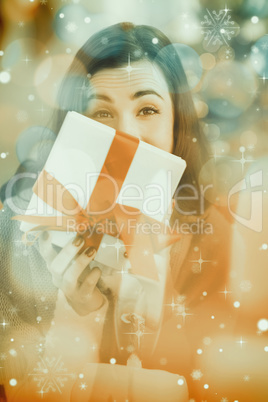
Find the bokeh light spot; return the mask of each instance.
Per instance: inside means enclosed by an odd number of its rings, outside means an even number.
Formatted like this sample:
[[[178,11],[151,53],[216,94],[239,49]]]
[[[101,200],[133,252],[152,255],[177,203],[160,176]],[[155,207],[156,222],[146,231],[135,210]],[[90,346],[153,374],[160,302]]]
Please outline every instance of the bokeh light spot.
[[[0,82],[3,84],[7,84],[9,81],[10,83],[11,77],[10,73],[6,71],[2,71],[1,73],[0,71]]]
[[[250,59],[253,67],[259,76],[263,77],[268,77],[268,35],[264,35],[264,36],[257,40],[255,44],[252,46],[250,55]]]
[[[253,16],[251,19],[251,22],[255,24],[259,22],[259,18],[257,16]]]
[[[258,321],[257,326],[260,331],[264,332],[268,330],[268,320],[266,319],[262,319]]]

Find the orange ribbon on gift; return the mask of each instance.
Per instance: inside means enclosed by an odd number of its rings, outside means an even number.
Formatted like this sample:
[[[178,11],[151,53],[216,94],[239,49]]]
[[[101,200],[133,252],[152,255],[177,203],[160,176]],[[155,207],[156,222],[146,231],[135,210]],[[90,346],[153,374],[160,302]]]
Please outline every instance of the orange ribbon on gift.
[[[135,224],[130,231],[127,223],[130,216],[135,216],[136,224],[157,223],[164,233],[165,225],[141,213],[140,209],[121,205],[115,202],[121,189],[136,152],[139,145],[139,138],[117,131],[111,145],[87,206],[83,209],[68,190],[58,181],[44,169],[39,176],[33,188],[33,192],[47,204],[63,214],[62,216],[44,217],[40,216],[22,215],[12,218],[39,225],[29,231],[43,231],[48,230],[75,231],[80,235],[82,225],[86,229],[106,220],[114,221],[121,228],[120,233],[113,233],[112,235],[120,238],[124,243],[131,265],[131,273],[155,280],[159,280],[153,253],[179,240],[181,236],[170,231],[168,235],[164,237],[164,242],[160,242],[158,235],[135,234]],[[84,248],[92,246],[98,250],[104,234],[95,232],[88,237],[88,231],[84,230],[83,237],[85,241]]]

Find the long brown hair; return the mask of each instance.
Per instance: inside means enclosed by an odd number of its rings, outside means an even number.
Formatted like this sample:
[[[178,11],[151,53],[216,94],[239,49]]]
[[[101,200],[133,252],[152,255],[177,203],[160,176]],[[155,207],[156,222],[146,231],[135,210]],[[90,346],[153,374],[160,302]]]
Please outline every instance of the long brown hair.
[[[72,110],[82,113],[88,108],[87,92],[90,85],[90,77],[102,69],[124,67],[130,59],[132,62],[146,60],[156,64],[161,70],[166,80],[173,103],[174,111],[174,126],[173,130],[174,142],[172,153],[181,157],[186,161],[187,167],[175,194],[175,199],[178,208],[174,209],[175,217],[179,215],[181,221],[188,217],[190,211],[195,210],[197,215],[201,214],[199,200],[193,199],[193,193],[190,186],[194,186],[198,190],[198,176],[201,168],[208,159],[208,146],[205,138],[202,133],[185,73],[177,51],[168,38],[159,30],[153,27],[145,25],[135,25],[131,23],[119,23],[102,30],[90,37],[77,53],[61,85],[58,99],[59,107],[54,116],[54,124],[53,128],[57,133],[68,110]],[[188,199],[182,201],[183,197]]]
[[[184,70],[176,49],[165,35],[159,30],[153,27],[145,25],[136,25],[127,22],[110,26],[94,34],[86,42],[78,51],[61,84],[58,97],[58,106],[53,113],[51,127],[57,134],[68,111],[76,111],[83,114],[88,106],[88,89],[90,85],[90,77],[100,70],[107,68],[116,68],[126,66],[129,60],[133,62],[143,60],[147,60],[157,65],[161,70],[166,80],[173,103],[174,113],[174,124],[173,133],[174,137],[172,153],[181,157],[186,161],[187,167],[174,196],[175,200],[175,206],[172,221],[178,217],[180,221],[187,220],[191,211],[195,211],[196,217],[204,212],[200,210],[200,200],[193,197],[193,187],[199,192],[198,176],[201,168],[208,159],[208,147],[205,137],[202,133]],[[40,158],[36,161],[25,161],[18,169],[17,173],[41,170],[48,155],[40,143]],[[17,195],[23,189],[33,184],[32,182],[19,180],[20,188],[14,189]],[[1,200],[5,200],[5,185],[1,190]],[[209,205],[205,200],[205,208]]]
[[[59,107],[54,116],[54,131],[58,132],[68,110],[84,113],[88,107],[88,89],[90,85],[90,78],[97,72],[106,68],[117,68],[126,66],[129,60],[133,62],[143,60],[147,60],[157,65],[161,70],[166,80],[173,103],[174,113],[174,123],[173,132],[174,146],[172,152],[186,160],[187,166],[179,185],[175,193],[175,200],[177,204],[172,217],[173,222],[179,217],[179,223],[189,219],[189,211],[196,210],[197,219],[200,211],[200,200],[193,198],[192,186],[198,190],[198,176],[201,168],[208,159],[208,148],[205,138],[202,134],[185,73],[177,51],[168,38],[159,30],[150,26],[142,25],[135,26],[131,23],[121,23],[109,27],[93,35],[82,47],[77,53],[63,81],[59,93],[58,103]],[[113,294],[107,295],[109,302],[109,309],[103,333],[101,352],[101,361],[109,361],[109,357],[116,356],[118,362],[125,362],[129,353],[120,351],[119,355],[116,347],[113,314],[114,305]]]

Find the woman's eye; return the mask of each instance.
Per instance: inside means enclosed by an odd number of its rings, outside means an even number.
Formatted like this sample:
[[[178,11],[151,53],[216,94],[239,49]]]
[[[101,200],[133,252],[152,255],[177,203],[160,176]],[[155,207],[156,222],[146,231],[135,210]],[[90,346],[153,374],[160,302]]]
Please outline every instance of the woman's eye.
[[[110,114],[111,113],[105,110],[101,110],[101,111],[96,112],[93,114],[93,118],[110,118],[113,116]]]
[[[139,115],[150,115],[159,114],[159,110],[157,108],[153,107],[146,107],[140,110]]]

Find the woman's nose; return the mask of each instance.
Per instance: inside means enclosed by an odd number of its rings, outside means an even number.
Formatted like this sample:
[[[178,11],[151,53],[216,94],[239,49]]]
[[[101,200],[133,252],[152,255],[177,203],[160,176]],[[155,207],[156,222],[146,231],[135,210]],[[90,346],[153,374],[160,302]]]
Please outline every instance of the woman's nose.
[[[142,137],[139,126],[135,120],[128,116],[125,116],[118,119],[116,130],[132,135],[142,140]]]

